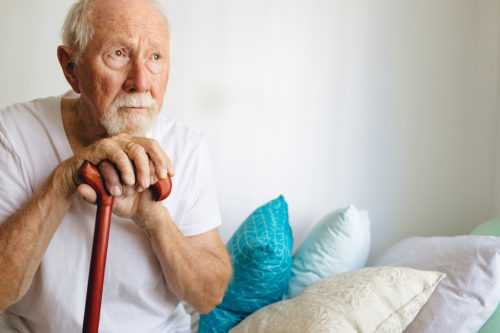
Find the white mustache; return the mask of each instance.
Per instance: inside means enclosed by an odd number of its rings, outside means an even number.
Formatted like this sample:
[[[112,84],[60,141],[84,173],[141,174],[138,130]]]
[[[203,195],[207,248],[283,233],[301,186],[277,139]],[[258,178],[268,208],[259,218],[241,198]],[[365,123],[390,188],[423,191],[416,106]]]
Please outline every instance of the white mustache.
[[[107,131],[109,135],[116,135],[123,132],[128,133],[131,135],[142,136],[150,128],[154,125],[158,111],[158,104],[149,93],[140,93],[130,94],[126,93],[117,97],[111,104],[109,110],[99,118],[100,122]],[[123,109],[119,110],[121,108],[129,108],[131,107],[144,108],[147,112],[137,112],[134,110]]]
[[[157,105],[156,100],[152,98],[150,94],[122,94],[113,101],[112,106],[116,108],[126,107],[130,107],[149,108]]]

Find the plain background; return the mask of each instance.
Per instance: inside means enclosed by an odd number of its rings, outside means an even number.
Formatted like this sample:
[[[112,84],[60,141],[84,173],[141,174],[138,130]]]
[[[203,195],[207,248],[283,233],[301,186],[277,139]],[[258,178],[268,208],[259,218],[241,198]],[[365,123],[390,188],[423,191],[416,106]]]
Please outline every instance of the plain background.
[[[408,236],[453,235],[468,233],[478,224],[499,214],[500,174],[500,148],[498,132],[500,61],[500,0],[379,0],[211,0],[163,0],[172,30],[171,72],[164,112],[190,124],[206,136],[211,150],[223,219],[222,237],[225,242],[243,220],[258,206],[282,193],[288,202],[291,223],[297,247],[315,223],[327,213],[351,203],[370,212],[373,238],[372,258],[398,240]],[[12,103],[60,94],[69,89],[56,60],[56,49],[60,42],[60,28],[71,2],[66,0],[0,2],[0,74],[0,109]]]

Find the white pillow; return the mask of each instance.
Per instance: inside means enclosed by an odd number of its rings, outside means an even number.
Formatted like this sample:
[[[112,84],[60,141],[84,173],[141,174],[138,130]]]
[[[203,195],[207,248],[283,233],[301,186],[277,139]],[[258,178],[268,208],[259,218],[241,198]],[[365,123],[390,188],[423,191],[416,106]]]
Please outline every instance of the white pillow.
[[[451,237],[410,238],[398,243],[388,250],[373,263],[377,265],[384,265],[406,266],[418,269],[437,270],[447,274],[447,278],[443,280],[415,320],[407,329],[406,333],[477,332],[498,306],[500,299],[500,238],[487,236],[459,236]]]
[[[423,271],[400,267],[372,267],[332,276],[318,281],[303,290],[301,294],[294,298],[269,305],[252,314],[231,330],[230,333],[257,332],[261,333],[298,332],[340,332],[344,333],[357,332],[402,332],[407,325],[412,321],[445,274],[437,272]]]
[[[309,233],[304,241],[293,256],[292,269],[287,296],[288,298],[295,297],[307,286],[320,279],[336,274],[358,269],[364,267],[369,253],[371,240],[370,223],[367,212],[356,209],[352,204],[347,207],[332,212],[320,220]]]

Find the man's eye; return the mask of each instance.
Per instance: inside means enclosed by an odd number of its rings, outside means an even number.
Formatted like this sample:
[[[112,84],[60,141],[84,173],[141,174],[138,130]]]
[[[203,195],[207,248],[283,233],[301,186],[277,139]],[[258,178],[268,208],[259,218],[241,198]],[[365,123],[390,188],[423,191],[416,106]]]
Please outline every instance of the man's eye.
[[[114,50],[114,55],[119,56],[119,57],[123,55],[123,52],[120,50],[116,50],[115,52]]]
[[[153,54],[153,59],[155,60],[159,60],[160,59],[160,55],[158,54]]]

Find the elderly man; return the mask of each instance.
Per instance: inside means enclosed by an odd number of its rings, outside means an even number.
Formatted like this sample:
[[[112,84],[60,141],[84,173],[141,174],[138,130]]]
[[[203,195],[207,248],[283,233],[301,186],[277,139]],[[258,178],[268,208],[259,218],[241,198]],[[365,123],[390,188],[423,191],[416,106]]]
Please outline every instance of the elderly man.
[[[79,332],[82,326],[95,213],[96,194],[91,187],[80,182],[77,175],[80,166],[86,160],[98,165],[108,191],[115,197],[100,321],[100,332],[189,332],[189,319],[178,300],[184,300],[200,312],[207,313],[221,301],[231,274],[229,258],[217,231],[220,219],[210,162],[205,141],[197,132],[178,122],[167,118],[160,111],[169,75],[169,32],[167,23],[155,0],[80,0],[69,11],[63,30],[63,46],[59,46],[57,53],[62,70],[73,91],[64,95],[11,106],[0,113],[0,309],[8,323],[0,332]],[[147,187],[173,173],[173,191],[164,203],[155,202]]]

